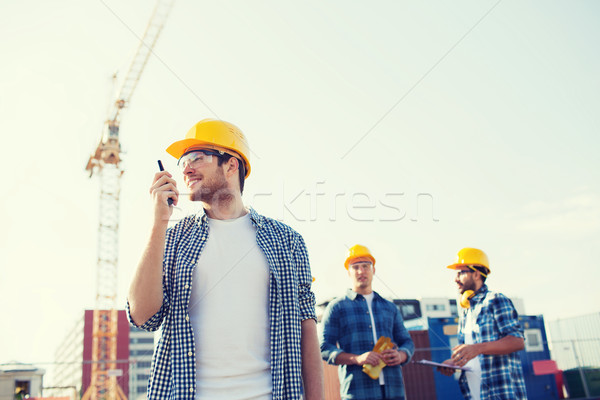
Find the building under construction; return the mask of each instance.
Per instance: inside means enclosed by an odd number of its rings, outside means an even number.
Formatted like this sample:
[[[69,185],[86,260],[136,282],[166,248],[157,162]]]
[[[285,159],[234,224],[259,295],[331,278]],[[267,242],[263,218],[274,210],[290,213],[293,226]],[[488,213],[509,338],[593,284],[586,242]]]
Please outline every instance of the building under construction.
[[[89,390],[92,380],[93,360],[93,346],[94,310],[86,310],[83,315],[67,335],[55,353],[55,364],[50,375],[46,380],[46,385],[50,387],[45,390],[45,395],[75,396],[75,400],[80,398]],[[119,392],[131,399],[145,399],[154,345],[154,333],[143,331],[129,325],[124,310],[117,310],[116,315],[117,324],[116,349],[116,359],[112,360],[116,367],[108,371],[108,375],[114,378],[117,388],[109,388],[113,392]]]

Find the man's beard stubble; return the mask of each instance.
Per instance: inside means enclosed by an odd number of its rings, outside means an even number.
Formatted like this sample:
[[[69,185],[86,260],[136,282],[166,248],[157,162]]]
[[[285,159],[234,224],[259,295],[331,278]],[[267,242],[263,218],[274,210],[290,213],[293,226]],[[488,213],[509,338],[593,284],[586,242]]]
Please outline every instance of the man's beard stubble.
[[[475,284],[472,279],[468,281],[467,280],[464,284],[459,287],[459,291],[461,294],[468,290],[475,290]]]
[[[205,176],[202,176],[202,180],[200,186],[197,190],[190,192],[190,201],[201,201],[213,205],[213,206],[218,204],[231,201],[233,197],[227,185],[227,182],[222,171],[219,170],[214,177],[205,179]]]

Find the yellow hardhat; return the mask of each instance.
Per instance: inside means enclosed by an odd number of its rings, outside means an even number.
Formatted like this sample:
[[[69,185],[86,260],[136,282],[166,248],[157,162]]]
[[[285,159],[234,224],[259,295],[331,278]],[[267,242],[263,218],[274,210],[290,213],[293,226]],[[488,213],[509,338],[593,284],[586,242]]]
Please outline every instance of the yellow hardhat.
[[[195,146],[203,146],[201,147],[229,150],[241,157],[245,165],[246,172],[245,177],[247,178],[250,173],[249,151],[250,151],[246,137],[238,127],[226,121],[211,119],[203,119],[194,125],[187,133],[184,139],[173,143],[165,150],[171,155],[177,159],[181,158],[188,149]]]
[[[347,257],[344,264],[346,269],[348,269],[351,261],[358,258],[364,257],[369,258],[375,266],[375,259],[372,255],[367,247],[357,244],[349,249],[347,253]]]
[[[457,253],[457,257],[455,263],[451,265],[447,266],[447,268],[452,269],[458,269],[458,267],[469,266],[480,266],[486,268],[489,274],[490,272],[489,263],[487,255],[481,250],[474,248],[463,248]]]

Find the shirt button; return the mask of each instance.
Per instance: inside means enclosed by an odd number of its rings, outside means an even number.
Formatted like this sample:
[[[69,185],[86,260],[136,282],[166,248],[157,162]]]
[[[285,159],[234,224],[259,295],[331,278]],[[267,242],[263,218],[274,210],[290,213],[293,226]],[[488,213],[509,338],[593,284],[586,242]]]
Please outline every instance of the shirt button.
[[[189,321],[190,318],[188,317],[190,316],[186,316],[186,321]]]
[[[371,328],[371,325],[367,326],[370,328]]]

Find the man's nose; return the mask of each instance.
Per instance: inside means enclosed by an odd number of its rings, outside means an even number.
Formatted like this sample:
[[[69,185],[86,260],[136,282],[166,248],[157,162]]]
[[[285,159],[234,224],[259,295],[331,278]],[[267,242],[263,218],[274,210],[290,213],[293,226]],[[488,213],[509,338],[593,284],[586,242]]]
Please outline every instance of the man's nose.
[[[189,163],[185,166],[185,167],[182,174],[187,175],[193,172],[194,170]]]

